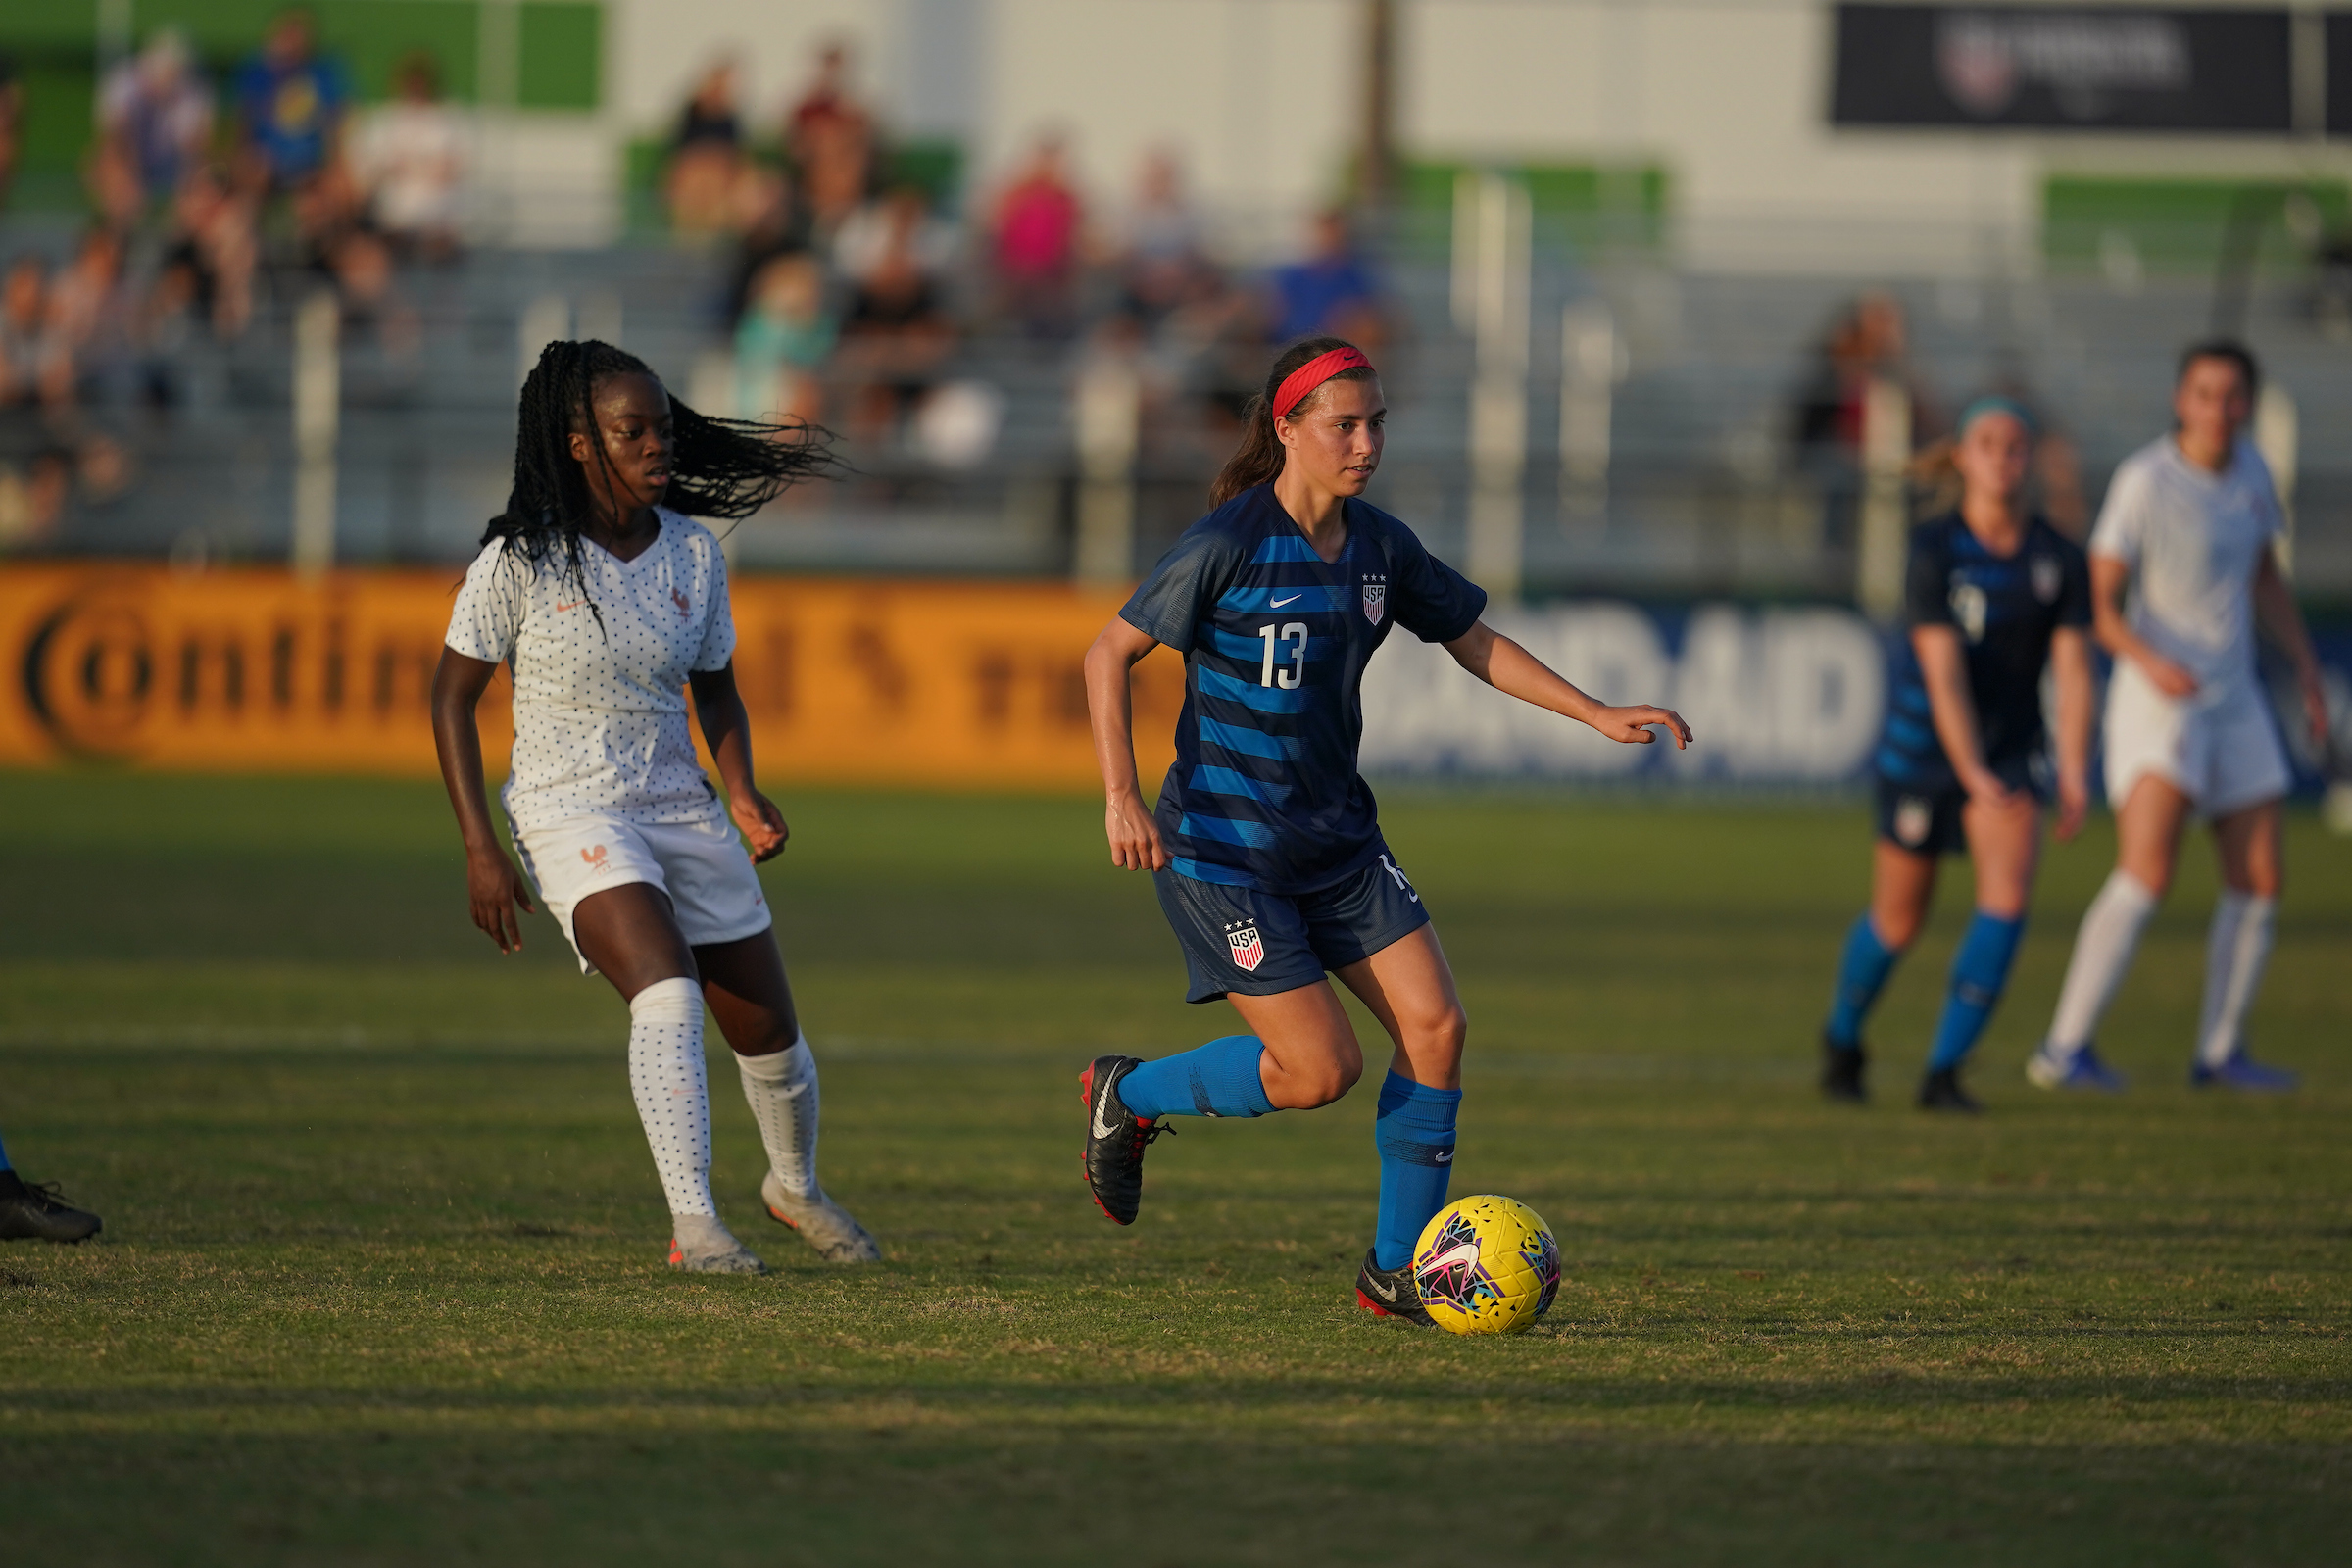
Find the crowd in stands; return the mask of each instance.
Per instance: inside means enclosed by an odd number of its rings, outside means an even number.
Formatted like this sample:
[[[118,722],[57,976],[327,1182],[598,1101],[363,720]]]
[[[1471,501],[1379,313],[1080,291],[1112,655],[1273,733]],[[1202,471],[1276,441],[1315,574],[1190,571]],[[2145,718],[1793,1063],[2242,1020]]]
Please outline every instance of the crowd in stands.
[[[660,185],[672,231],[691,240],[732,246],[723,311],[735,347],[734,414],[825,422],[860,442],[898,442],[949,466],[986,455],[989,390],[970,378],[974,341],[1067,359],[1076,377],[1106,354],[1128,360],[1144,385],[1148,440],[1226,444],[1272,344],[1329,330],[1377,346],[1390,323],[1378,279],[1339,211],[1316,215],[1303,261],[1257,275],[1223,263],[1186,190],[1181,160],[1165,149],[1147,157],[1124,205],[1091,202],[1061,137],[1043,134],[1003,179],[955,194],[924,178],[855,91],[847,49],[825,48],[806,88],[773,119],[766,138],[741,105],[736,62],[714,62],[694,85],[675,122]]]

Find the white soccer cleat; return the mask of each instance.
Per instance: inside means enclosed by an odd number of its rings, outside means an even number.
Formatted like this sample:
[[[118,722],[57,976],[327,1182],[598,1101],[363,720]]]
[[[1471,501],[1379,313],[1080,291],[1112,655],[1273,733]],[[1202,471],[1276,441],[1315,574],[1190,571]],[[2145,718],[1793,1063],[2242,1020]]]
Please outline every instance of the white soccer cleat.
[[[673,1219],[674,1232],[667,1263],[672,1270],[694,1273],[760,1275],[767,1272],[765,1264],[716,1219],[694,1216],[678,1216]]]
[[[881,1261],[882,1253],[873,1237],[846,1210],[819,1190],[803,1199],[786,1192],[771,1169],[761,1183],[760,1196],[770,1217],[799,1234],[827,1262],[849,1264]]]

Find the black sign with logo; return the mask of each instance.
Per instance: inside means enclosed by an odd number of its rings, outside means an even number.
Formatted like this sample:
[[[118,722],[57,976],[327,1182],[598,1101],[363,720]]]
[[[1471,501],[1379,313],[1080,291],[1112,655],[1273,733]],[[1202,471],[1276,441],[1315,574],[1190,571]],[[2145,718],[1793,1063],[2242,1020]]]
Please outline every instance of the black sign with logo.
[[[2010,6],[1967,7],[1847,4],[1838,6],[1832,122],[1846,126],[1960,126],[2087,130],[2288,133],[2292,128],[2290,14],[2282,10],[2058,9]]]

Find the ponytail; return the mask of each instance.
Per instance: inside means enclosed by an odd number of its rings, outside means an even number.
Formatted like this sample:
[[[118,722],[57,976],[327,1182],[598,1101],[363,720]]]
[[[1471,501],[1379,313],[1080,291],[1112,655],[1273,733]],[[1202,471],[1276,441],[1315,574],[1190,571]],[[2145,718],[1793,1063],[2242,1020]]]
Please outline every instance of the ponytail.
[[[1275,429],[1272,407],[1276,394],[1290,374],[1325,353],[1355,347],[1342,338],[1318,335],[1294,343],[1275,360],[1264,386],[1244,406],[1242,442],[1214,479],[1208,498],[1212,511],[1246,491],[1276,478],[1284,468],[1285,449]],[[1377,374],[1368,365],[1336,372],[1330,380],[1370,380]],[[1319,399],[1320,390],[1308,394],[1291,412],[1290,418],[1297,419]]]

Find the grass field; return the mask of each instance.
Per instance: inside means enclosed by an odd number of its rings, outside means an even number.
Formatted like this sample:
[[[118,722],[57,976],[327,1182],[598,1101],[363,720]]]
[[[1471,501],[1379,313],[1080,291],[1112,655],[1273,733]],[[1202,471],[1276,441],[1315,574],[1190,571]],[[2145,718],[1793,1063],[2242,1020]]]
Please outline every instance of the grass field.
[[[2182,1084],[2212,878],[2201,851],[2153,934],[2100,1045],[2139,1085],[2113,1102],[2040,1096],[2019,1076],[2109,840],[2054,853],[2013,991],[1980,1054],[1981,1121],[1927,1119],[1907,1104],[1967,891],[1964,869],[1881,1012],[1879,1102],[1834,1110],[1811,1092],[1813,1033],[1838,937],[1861,897],[1867,857],[1859,809],[1400,795],[1385,812],[1392,841],[1435,909],[1474,1017],[1456,1189],[1527,1199],[1559,1231],[1567,1279],[1544,1326],[1507,1343],[1410,1334],[1350,1304],[1375,1187],[1369,1096],[1253,1125],[1191,1124],[1155,1149],[1143,1223],[1121,1232],[1097,1217],[1078,1179],[1078,1067],[1102,1047],[1158,1054],[1227,1030],[1228,1011],[1181,1004],[1181,967],[1145,882],[1106,870],[1089,802],[793,794],[794,845],[767,879],[826,1080],[825,1176],[884,1239],[886,1266],[827,1272],[757,1214],[758,1142],[729,1071],[715,1073],[720,1205],[776,1267],[767,1279],[683,1279],[660,1267],[666,1216],[626,1096],[623,1008],[575,972],[544,916],[506,961],[466,925],[454,835],[432,785],[0,776],[0,1129],[18,1165],[103,1212],[106,1235],[83,1249],[0,1246],[0,1559],[10,1563],[2342,1563],[2352,1484],[2352,844],[2296,821],[2280,945],[2255,1023],[2262,1054],[2307,1071],[2304,1093],[2270,1102],[2197,1097]]]

